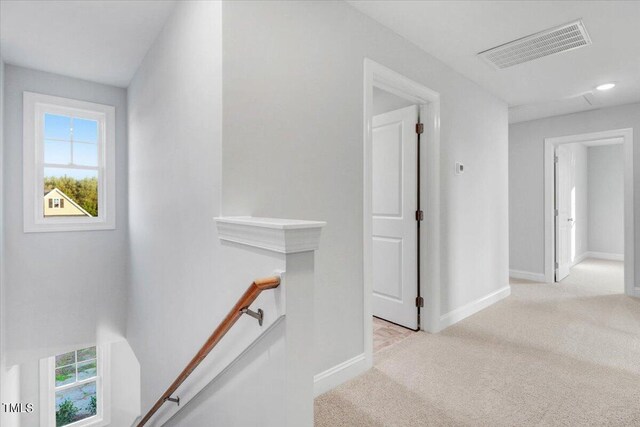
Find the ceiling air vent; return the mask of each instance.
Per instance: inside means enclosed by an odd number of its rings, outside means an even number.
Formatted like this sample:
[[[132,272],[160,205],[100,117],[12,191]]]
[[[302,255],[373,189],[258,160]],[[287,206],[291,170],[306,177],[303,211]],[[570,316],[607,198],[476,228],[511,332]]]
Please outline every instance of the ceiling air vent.
[[[478,53],[478,55],[498,69],[503,69],[540,58],[590,45],[592,43],[581,19],[566,24],[533,34],[505,44]]]

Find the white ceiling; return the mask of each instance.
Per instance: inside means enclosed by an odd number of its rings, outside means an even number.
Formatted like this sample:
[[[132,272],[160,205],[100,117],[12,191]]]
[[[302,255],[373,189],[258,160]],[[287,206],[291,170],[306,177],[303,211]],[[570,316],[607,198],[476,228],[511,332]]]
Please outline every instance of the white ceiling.
[[[175,4],[170,0],[112,1],[24,1],[0,0],[0,54],[7,63],[122,87],[127,86],[152,43],[158,35]]]
[[[439,59],[508,103],[510,107],[510,122],[515,122],[640,101],[640,1],[394,1],[348,1],[355,7]],[[544,58],[502,70],[494,69],[475,55],[479,52],[530,34],[574,20],[581,17],[593,42],[591,46]],[[618,86],[607,92],[595,92],[595,86],[613,80]]]

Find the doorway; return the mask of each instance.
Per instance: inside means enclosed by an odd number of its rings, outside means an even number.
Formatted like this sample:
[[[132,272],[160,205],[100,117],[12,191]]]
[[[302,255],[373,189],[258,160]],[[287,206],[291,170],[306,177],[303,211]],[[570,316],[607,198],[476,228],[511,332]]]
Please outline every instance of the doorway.
[[[548,283],[561,282],[565,284],[581,284],[585,286],[597,286],[608,292],[622,292],[634,296],[640,296],[639,290],[634,284],[633,181],[633,136],[631,128],[545,139],[545,278]]]
[[[363,243],[364,311],[363,328],[365,361],[368,368],[372,365],[373,339],[373,314],[410,328],[437,332],[440,317],[439,254],[439,94],[369,59],[364,60],[364,128]],[[417,143],[416,126],[418,117],[424,129]],[[389,101],[386,108],[382,107],[381,97]],[[401,143],[403,133],[408,138]]]
[[[412,330],[419,330],[419,265],[418,261],[419,245],[419,213],[418,175],[420,168],[418,155],[420,140],[419,126],[420,122],[419,107],[410,101],[374,86],[373,99],[374,116],[372,120],[372,233],[373,279],[373,316]],[[384,332],[393,331],[380,328]]]

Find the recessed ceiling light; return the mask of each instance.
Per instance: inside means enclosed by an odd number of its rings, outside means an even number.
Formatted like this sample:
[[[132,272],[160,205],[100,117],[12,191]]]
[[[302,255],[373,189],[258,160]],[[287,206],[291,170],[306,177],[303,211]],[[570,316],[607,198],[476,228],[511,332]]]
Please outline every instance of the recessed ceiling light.
[[[603,84],[596,87],[596,89],[600,91],[604,91],[609,90],[615,87],[617,85],[614,83],[605,83],[607,84]]]

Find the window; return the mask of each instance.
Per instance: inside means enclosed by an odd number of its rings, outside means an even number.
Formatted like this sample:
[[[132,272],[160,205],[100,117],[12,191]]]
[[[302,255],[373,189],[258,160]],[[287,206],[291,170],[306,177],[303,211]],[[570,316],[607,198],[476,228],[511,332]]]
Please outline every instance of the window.
[[[115,229],[115,111],[114,107],[69,99],[24,92],[24,232]]]
[[[41,361],[41,426],[52,427],[61,427],[65,426],[80,427],[90,426],[95,427],[107,425],[109,421],[108,353],[104,346],[92,346],[57,355]]]

